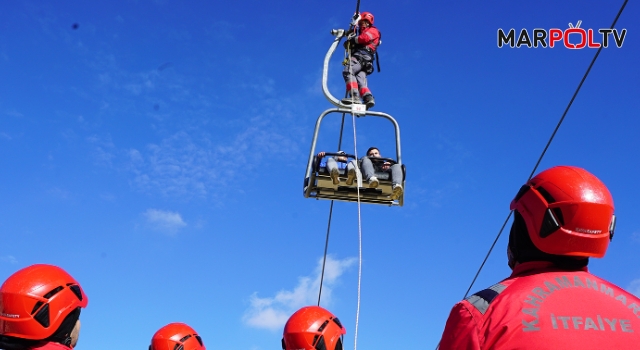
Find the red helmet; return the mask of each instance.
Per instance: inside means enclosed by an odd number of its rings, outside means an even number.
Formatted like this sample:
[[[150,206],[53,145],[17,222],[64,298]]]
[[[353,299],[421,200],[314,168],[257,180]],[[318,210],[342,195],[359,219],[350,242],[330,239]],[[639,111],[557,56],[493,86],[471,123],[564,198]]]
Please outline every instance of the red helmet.
[[[540,173],[523,186],[511,204],[511,210],[517,210],[522,216],[526,224],[528,233],[534,245],[540,250],[548,254],[583,257],[603,257],[613,236],[615,224],[614,207],[612,196],[606,186],[595,176],[582,168],[567,166],[557,166]]]
[[[346,334],[346,330],[342,325],[337,317],[325,309],[317,306],[307,306],[297,311],[290,317],[285,326],[282,342],[282,350],[342,350],[342,335]]]
[[[362,12],[360,15],[360,21],[365,20],[369,22],[372,26],[374,23],[374,17],[372,13],[368,12]]]
[[[0,335],[33,340],[40,340],[45,339],[53,335],[68,315],[77,309],[87,307],[88,299],[77,281],[65,271],[57,266],[38,264],[21,269],[9,277],[0,288]]]
[[[206,350],[202,340],[195,330],[186,324],[182,323],[170,323],[157,331],[152,338],[149,350]]]

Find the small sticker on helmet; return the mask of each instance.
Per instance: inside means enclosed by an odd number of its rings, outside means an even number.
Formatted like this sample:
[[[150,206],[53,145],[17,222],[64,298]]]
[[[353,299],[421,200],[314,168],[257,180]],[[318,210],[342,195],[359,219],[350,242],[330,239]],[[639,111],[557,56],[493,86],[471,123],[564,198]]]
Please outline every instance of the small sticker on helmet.
[[[576,231],[581,233],[592,234],[598,234],[602,233],[602,230],[595,230],[582,228],[578,227],[577,229],[576,227]]]

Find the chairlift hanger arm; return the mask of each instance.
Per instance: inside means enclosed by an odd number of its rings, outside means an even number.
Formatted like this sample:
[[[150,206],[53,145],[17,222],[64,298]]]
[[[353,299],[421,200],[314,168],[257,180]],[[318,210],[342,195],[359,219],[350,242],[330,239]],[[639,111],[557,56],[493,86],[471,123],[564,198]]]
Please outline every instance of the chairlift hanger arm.
[[[339,108],[342,107],[347,107],[336,98],[332,95],[328,88],[328,77],[329,63],[332,56],[341,40],[345,35],[345,29],[333,29],[330,33],[335,36],[335,38],[326,55],[325,56],[323,67],[322,84],[323,93],[330,103]],[[350,109],[347,113],[351,113]]]

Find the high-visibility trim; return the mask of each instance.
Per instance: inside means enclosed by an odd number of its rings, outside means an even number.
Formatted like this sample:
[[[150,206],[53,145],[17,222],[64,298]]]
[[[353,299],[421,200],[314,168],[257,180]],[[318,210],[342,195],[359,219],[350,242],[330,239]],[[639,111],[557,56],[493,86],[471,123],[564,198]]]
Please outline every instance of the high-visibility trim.
[[[491,303],[498,295],[506,289],[505,285],[498,283],[488,288],[478,292],[468,297],[466,300],[478,310],[481,314],[485,314]]]

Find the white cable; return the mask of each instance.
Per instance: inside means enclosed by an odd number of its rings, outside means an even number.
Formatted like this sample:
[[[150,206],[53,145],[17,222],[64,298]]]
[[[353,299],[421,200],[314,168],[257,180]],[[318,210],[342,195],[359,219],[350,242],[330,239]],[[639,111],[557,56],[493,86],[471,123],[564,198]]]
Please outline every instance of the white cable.
[[[358,212],[358,225],[359,247],[359,255],[358,278],[357,303],[356,318],[355,330],[354,335],[354,350],[357,350],[357,344],[358,328],[360,305],[361,286],[362,264],[362,239],[361,216],[361,207],[359,186],[357,186]],[[357,160],[358,160],[357,150],[356,133],[355,114],[352,113],[352,118],[354,137],[354,153],[356,160],[356,171],[360,171]],[[365,180],[361,177],[362,181]]]

